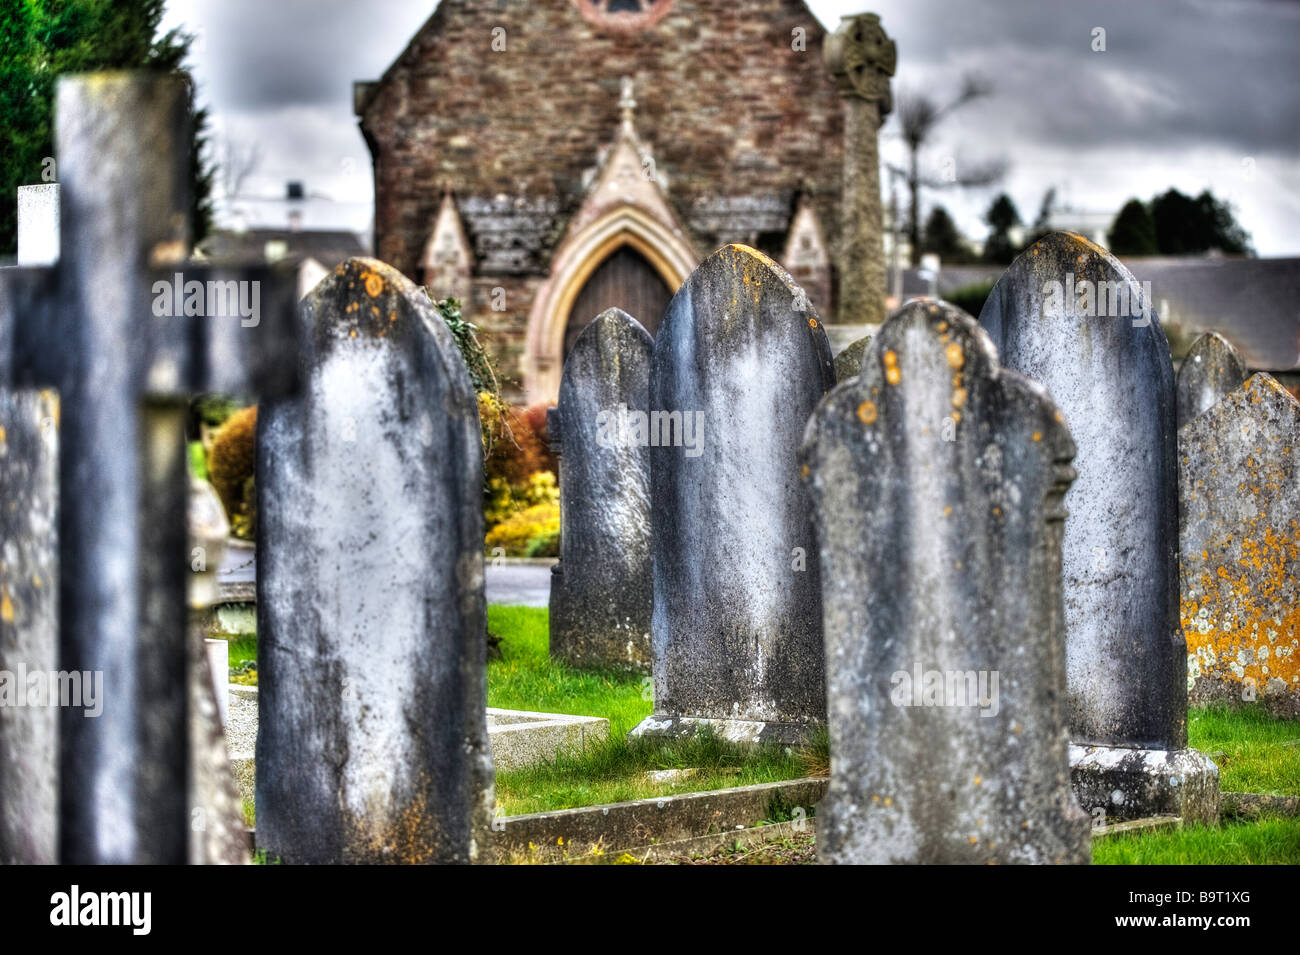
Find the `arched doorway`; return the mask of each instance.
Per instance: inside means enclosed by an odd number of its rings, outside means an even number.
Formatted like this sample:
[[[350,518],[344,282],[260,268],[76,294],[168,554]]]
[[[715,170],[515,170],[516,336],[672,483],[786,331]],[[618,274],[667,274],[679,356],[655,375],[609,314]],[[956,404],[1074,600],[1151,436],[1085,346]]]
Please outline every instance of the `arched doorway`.
[[[632,246],[625,244],[620,246],[604,259],[591,274],[576,297],[566,320],[563,350],[565,359],[580,334],[589,322],[606,309],[616,307],[637,319],[653,337],[673,293],[655,267]]]

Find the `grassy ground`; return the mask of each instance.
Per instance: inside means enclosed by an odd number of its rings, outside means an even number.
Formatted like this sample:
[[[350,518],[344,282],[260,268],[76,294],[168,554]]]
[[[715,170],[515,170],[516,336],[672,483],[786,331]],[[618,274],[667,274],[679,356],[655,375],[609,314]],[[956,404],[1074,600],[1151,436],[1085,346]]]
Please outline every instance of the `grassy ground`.
[[[1199,865],[1300,864],[1300,818],[1266,818],[1253,821],[1226,821],[1219,827],[1194,826],[1183,829],[1144,833],[1121,834],[1094,841],[1093,864],[1120,865]]]
[[[545,811],[800,778],[825,765],[824,742],[807,753],[788,752],[776,746],[753,753],[708,736],[667,744],[626,738],[626,733],[651,712],[649,679],[621,672],[576,670],[549,658],[547,612],[544,608],[489,606],[489,630],[503,637],[501,659],[488,663],[488,706],[603,717],[610,719],[610,738],[582,753],[562,754],[555,762],[496,774],[497,799],[506,815]],[[668,778],[651,776],[667,772]]]
[[[549,659],[546,609],[489,606],[489,627],[503,638],[503,659],[489,664],[489,706],[604,716],[612,721],[608,744],[539,767],[497,774],[497,797],[508,815],[795,778],[827,769],[825,739],[807,753],[788,753],[778,749],[747,754],[712,738],[668,745],[624,740],[624,733],[652,711],[648,686],[640,677],[611,672],[577,671]],[[1276,720],[1254,710],[1194,709],[1189,715],[1189,743],[1212,757],[1220,769],[1222,790],[1300,796],[1300,721]],[[1257,820],[1225,820],[1222,826],[1117,835],[1095,841],[1094,862],[1102,864],[1300,864],[1300,819],[1268,817]],[[805,863],[812,859],[813,838],[803,837],[766,847],[714,853],[702,864]],[[689,768],[696,772],[667,781],[656,781],[649,772]]]
[[[1300,721],[1275,719],[1253,709],[1216,708],[1193,709],[1189,715],[1189,741],[1191,746],[1210,756],[1220,770],[1220,788],[1224,791],[1300,796]]]
[[[503,637],[501,659],[490,661],[488,667],[488,706],[492,707],[604,717],[609,718],[611,736],[622,736],[651,712],[650,685],[639,675],[611,671],[577,670],[550,660],[548,637],[548,611],[544,608],[490,605],[488,609],[488,626],[490,631]]]

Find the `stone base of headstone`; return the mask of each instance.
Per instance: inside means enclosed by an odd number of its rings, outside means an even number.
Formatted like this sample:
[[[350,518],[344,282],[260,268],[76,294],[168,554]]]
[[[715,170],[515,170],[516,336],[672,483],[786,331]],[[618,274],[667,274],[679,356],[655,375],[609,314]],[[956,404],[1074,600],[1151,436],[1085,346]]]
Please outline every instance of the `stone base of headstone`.
[[[552,565],[551,571],[548,610],[551,656],[579,668],[605,668],[647,674],[651,672],[651,649],[649,632],[638,626],[629,614],[623,614],[626,623],[620,621],[617,613],[595,614],[591,612],[592,602],[589,596],[585,599],[574,599],[565,586],[563,564]]]
[[[792,723],[652,715],[641,722],[628,735],[629,739],[641,737],[672,739],[688,738],[702,731],[710,731],[719,739],[745,746],[757,746],[768,744],[799,746],[809,743],[820,724]]]
[[[1106,746],[1084,746],[1072,744],[1070,748],[1071,782],[1076,799],[1085,812],[1096,817],[1098,808],[1104,810],[1106,823],[1163,815],[1178,815],[1184,822],[1217,823],[1219,816],[1219,775],[1217,766],[1204,754],[1190,748],[1175,751]]]

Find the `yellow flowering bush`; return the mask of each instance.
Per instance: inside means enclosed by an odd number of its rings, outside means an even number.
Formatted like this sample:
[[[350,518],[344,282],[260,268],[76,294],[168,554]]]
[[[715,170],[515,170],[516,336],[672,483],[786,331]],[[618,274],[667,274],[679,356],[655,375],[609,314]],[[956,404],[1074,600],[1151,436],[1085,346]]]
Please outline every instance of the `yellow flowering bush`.
[[[558,502],[546,502],[532,505],[512,515],[499,523],[488,532],[485,543],[489,554],[497,547],[503,548],[507,556],[558,556],[558,549],[560,525],[560,511]]]

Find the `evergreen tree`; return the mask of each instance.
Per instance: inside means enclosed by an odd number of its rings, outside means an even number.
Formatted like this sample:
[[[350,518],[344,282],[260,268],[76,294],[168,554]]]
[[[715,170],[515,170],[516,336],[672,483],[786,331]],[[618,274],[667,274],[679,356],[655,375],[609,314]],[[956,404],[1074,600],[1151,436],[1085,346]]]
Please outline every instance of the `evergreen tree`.
[[[44,161],[54,155],[53,136],[55,83],[60,74],[101,70],[149,70],[176,73],[191,79],[182,67],[193,37],[175,30],[159,35],[166,0],[0,0],[0,143],[4,148],[0,166],[0,255],[16,252],[16,187],[55,179],[57,171]],[[194,84],[189,84],[190,107],[194,112],[191,155],[192,231],[195,243],[211,228],[211,169],[202,158],[207,120],[207,111],[195,109]]]
[[[957,262],[965,260],[970,257],[963,238],[951,216],[943,206],[936,206],[931,212],[925,223],[923,248],[925,252],[937,254],[942,261]]]
[[[993,202],[985,216],[985,220],[991,230],[985,246],[984,257],[987,261],[1002,264],[1009,264],[1015,257],[1018,251],[1010,236],[1010,230],[1023,223],[1013,201],[1003,192]]]
[[[1116,217],[1108,234],[1110,250],[1114,254],[1124,256],[1145,256],[1157,254],[1159,250],[1156,240],[1155,226],[1150,212],[1145,204],[1135,198],[1129,200],[1122,208]]]
[[[1154,198],[1150,206],[1157,247],[1162,255],[1196,255],[1215,249],[1230,254],[1253,254],[1249,235],[1237,222],[1228,202],[1217,200],[1207,189],[1194,199],[1173,188]]]

